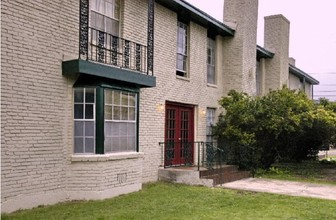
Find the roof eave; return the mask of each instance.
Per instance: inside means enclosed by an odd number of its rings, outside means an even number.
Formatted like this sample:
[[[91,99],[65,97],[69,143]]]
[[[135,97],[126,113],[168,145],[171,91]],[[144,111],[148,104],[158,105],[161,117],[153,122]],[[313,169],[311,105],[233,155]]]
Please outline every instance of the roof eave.
[[[234,36],[235,30],[234,30],[228,26],[212,17],[206,13],[197,8],[183,0],[156,0],[156,2],[173,11],[177,12],[178,14],[182,14],[188,17],[192,21],[208,28],[213,31],[215,31],[218,35],[227,36]]]
[[[306,82],[308,82],[312,84],[313,85],[318,85],[319,83],[320,82],[308,74],[296,67],[290,64],[289,65],[289,72],[299,77],[300,78],[304,78]]]
[[[274,53],[269,51],[262,47],[258,45],[257,46],[257,57],[258,59],[263,58],[267,58],[265,59],[272,58],[274,57]]]

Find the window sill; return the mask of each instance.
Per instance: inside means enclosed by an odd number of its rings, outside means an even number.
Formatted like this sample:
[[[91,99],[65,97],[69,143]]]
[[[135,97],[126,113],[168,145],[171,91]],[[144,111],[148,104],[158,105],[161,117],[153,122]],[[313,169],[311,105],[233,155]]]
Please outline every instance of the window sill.
[[[214,88],[218,88],[219,87],[215,84],[213,84],[207,83],[207,86],[210,87]]]
[[[110,161],[125,160],[132,159],[143,158],[144,157],[144,153],[140,152],[125,152],[121,153],[115,153],[100,155],[72,155],[71,160],[73,162],[105,162]]]
[[[190,78],[180,76],[176,76],[176,80],[177,79],[185,81],[190,82]]]

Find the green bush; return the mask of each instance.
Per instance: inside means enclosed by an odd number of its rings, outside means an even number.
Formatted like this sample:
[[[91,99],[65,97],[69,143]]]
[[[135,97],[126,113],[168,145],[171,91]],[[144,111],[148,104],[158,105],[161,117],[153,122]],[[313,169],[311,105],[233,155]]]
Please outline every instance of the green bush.
[[[316,158],[319,147],[334,140],[336,132],[336,112],[329,108],[326,108],[327,104],[315,105],[304,93],[283,88],[283,89],[270,92],[267,96],[252,98],[245,93],[234,91],[230,91],[227,97],[223,97],[219,102],[225,111],[225,114],[220,115],[218,123],[213,127],[213,132],[218,139],[219,145],[229,156],[226,161],[239,165],[242,168],[248,168],[255,171],[258,167],[266,169],[270,167],[275,161],[299,161],[310,158]]]

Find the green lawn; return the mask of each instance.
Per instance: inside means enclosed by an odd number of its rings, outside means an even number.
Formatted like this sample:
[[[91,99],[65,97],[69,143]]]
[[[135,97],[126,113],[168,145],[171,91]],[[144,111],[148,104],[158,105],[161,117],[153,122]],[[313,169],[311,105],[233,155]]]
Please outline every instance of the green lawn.
[[[75,202],[64,203],[53,206],[42,207],[29,210],[20,211],[9,215],[2,215],[2,220],[11,219],[45,219],[49,220],[54,219],[152,219],[222,219],[226,219],[230,220],[239,219],[268,219],[336,219],[336,202],[332,201],[326,200],[260,193],[245,192],[216,188],[199,187],[165,183],[145,184],[143,190],[139,192],[117,197],[112,199],[101,201]]]
[[[258,170],[256,176],[259,177],[286,180],[300,181],[316,183],[331,184],[336,185],[336,164],[326,163],[319,161],[305,161],[301,163],[285,163],[275,164],[269,171]]]

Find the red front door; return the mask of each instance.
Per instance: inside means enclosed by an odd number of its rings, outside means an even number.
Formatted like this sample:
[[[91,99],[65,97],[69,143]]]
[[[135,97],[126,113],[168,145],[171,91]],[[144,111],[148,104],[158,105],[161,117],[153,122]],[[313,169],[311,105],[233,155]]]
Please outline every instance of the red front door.
[[[166,106],[165,129],[165,166],[169,166],[190,165],[193,163],[193,153],[194,143],[193,145],[194,137],[194,106],[172,103],[167,103]]]

